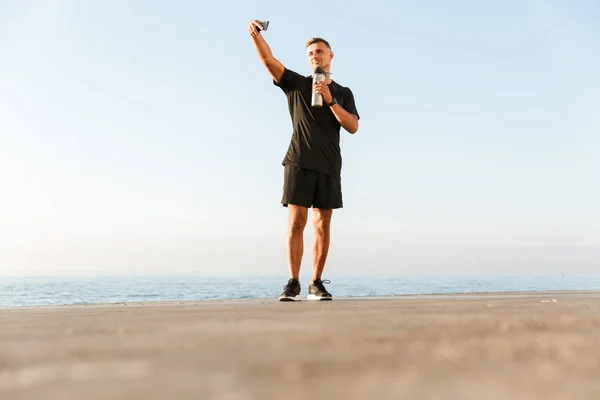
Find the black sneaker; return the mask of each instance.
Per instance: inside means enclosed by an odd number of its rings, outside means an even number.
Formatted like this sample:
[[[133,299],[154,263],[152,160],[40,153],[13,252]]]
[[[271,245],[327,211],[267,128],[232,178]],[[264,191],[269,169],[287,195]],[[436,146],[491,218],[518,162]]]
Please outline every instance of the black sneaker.
[[[327,284],[332,283],[328,280],[323,281],[319,279],[310,284],[309,289],[309,293],[306,300],[316,300],[323,301],[332,300],[332,295],[325,289],[324,284],[327,283]]]
[[[301,301],[300,291],[301,293],[301,286],[298,280],[292,277],[285,286],[284,289],[279,298],[279,301]]]

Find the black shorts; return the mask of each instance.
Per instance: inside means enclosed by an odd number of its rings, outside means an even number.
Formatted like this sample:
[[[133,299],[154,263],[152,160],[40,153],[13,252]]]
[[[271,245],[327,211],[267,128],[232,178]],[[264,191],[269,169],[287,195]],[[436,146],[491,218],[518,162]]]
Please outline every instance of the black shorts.
[[[292,165],[285,165],[284,172],[284,180],[282,202],[283,206],[287,206],[288,204],[325,209],[334,208],[342,208],[343,204],[342,199],[341,180],[335,177],[319,172],[302,168]]]

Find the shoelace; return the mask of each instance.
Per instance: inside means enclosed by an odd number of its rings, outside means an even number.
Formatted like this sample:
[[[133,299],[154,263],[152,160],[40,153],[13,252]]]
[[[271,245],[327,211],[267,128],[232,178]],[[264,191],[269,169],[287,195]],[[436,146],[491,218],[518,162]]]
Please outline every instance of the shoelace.
[[[318,289],[325,292],[326,290],[324,286],[324,284],[329,284],[332,282],[328,280],[318,280],[314,282],[315,286],[317,286]]]
[[[291,288],[293,287],[291,286],[297,286],[298,284],[299,283],[295,281],[291,281],[291,279],[284,287],[284,291],[286,291]]]

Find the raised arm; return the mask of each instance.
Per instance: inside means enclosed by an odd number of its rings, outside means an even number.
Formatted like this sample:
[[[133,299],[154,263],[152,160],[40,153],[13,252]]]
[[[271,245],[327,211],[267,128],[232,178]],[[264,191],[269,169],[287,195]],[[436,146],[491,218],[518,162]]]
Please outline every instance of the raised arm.
[[[262,27],[258,21],[254,20],[248,24],[248,31],[253,41],[255,49],[261,61],[275,81],[275,82],[279,83],[283,74],[284,70],[283,64],[273,57],[273,55],[269,47],[261,33]]]

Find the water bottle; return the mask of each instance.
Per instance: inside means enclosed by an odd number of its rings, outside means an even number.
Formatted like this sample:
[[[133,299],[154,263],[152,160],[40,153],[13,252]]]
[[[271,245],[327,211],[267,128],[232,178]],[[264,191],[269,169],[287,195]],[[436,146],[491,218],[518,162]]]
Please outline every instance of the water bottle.
[[[317,67],[314,72],[313,77],[313,85],[317,83],[318,82],[323,82],[327,79],[325,71],[319,67]],[[313,90],[311,101],[311,106],[319,108],[323,106],[323,98],[321,94],[315,93]]]

